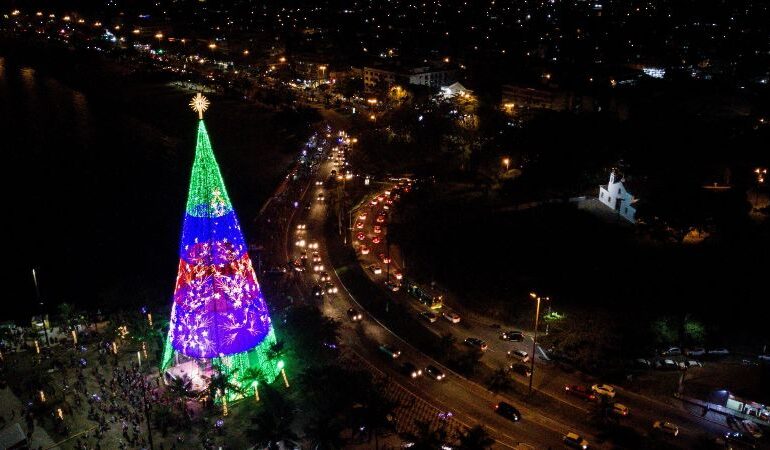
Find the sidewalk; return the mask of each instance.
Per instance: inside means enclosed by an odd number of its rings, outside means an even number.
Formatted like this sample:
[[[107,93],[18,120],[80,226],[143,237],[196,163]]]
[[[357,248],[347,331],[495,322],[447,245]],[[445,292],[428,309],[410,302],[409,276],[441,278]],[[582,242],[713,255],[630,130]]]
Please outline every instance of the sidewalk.
[[[26,424],[20,414],[22,410],[22,403],[14,393],[8,388],[0,389],[0,414],[6,421],[6,427],[18,422],[23,430],[26,434],[28,431]],[[36,449],[40,448],[47,449],[57,449],[59,448],[43,428],[36,423],[29,445],[30,449]]]

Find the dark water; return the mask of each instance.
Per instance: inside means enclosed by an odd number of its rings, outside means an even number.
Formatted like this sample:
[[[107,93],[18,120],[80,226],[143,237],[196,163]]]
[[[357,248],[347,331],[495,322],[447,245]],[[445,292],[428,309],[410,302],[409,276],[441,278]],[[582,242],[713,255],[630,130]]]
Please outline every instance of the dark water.
[[[82,86],[71,87],[59,80],[55,68],[26,65],[10,57],[0,56],[0,148],[3,164],[3,222],[12,224],[4,233],[4,256],[10,270],[5,269],[2,318],[25,318],[36,309],[31,269],[38,266],[42,293],[51,313],[59,302],[65,301],[88,307],[170,302],[178,259],[177,249],[195,143],[196,117],[187,107],[191,94],[161,83],[131,81],[107,74]],[[232,199],[245,230],[286,169],[302,132],[275,124],[275,116],[235,101],[214,99],[206,120],[210,136]]]

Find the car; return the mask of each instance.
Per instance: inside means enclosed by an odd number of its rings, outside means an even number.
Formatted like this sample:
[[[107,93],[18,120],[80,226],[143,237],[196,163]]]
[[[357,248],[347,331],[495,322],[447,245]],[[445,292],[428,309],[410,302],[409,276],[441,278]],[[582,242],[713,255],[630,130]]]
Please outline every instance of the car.
[[[323,181],[321,180],[317,180],[315,183],[316,186],[321,186],[323,185]]]
[[[663,359],[659,360],[656,360],[654,365],[656,369],[661,370],[675,370],[679,369],[679,365],[674,361],[670,359]]]
[[[350,308],[347,310],[347,314],[351,321],[355,322],[358,321],[362,320],[363,317],[361,312],[360,312],[354,308]]]
[[[660,352],[662,357],[663,356],[678,356],[682,354],[681,348],[677,347],[670,347]]]
[[[706,350],[703,348],[698,347],[700,348],[687,349],[686,348],[684,353],[688,356],[702,356],[706,354]]]
[[[479,349],[483,351],[486,351],[488,347],[486,342],[481,339],[473,337],[469,337],[464,340],[465,344],[471,347],[473,347]]]
[[[388,256],[382,253],[381,252],[378,256],[378,257],[383,264],[388,264],[391,262],[391,258]]]
[[[372,236],[371,242],[374,244],[379,244],[381,242],[381,238],[378,236],[374,236],[373,238]]]
[[[420,317],[430,323],[433,323],[437,321],[438,317],[438,315],[432,311],[424,311],[419,314]]]
[[[361,221],[357,221],[359,222],[356,222],[355,227],[357,229],[363,229],[365,224]]]
[[[320,298],[324,295],[324,291],[322,287],[318,285],[316,285],[312,287],[312,296],[316,298]]]
[[[369,254],[370,250],[370,248],[369,247],[365,245],[361,245],[360,248],[361,253],[362,255],[366,255]]]
[[[400,289],[400,284],[392,281],[386,281],[384,284],[386,288],[392,292],[398,292]]]
[[[727,432],[724,437],[725,444],[725,448],[730,449],[755,448],[759,448],[755,438],[748,434],[740,432]]]
[[[359,214],[358,219],[362,221],[366,220],[368,216],[368,214],[367,212],[363,212]]]
[[[500,332],[500,339],[503,340],[516,342],[520,342],[524,340],[524,335],[522,331],[510,330],[511,331]]]
[[[366,239],[366,235],[362,232],[360,232],[356,234],[356,236],[357,240],[362,241]]]
[[[742,427],[745,432],[757,439],[763,438],[763,431],[756,423],[749,419],[745,419],[740,422],[740,426]]]
[[[319,194],[317,195],[317,199],[320,203],[321,202],[325,201],[325,195],[323,194]]]
[[[529,354],[525,351],[521,350],[511,350],[507,352],[507,357],[509,358],[516,359],[522,362],[527,362],[531,359],[530,358]]]
[[[716,348],[714,349],[708,350],[708,354],[711,355],[728,355],[731,353],[725,348]]]
[[[320,281],[325,282],[327,282],[331,280],[330,276],[327,272],[323,271],[321,272],[320,273]]]
[[[594,384],[591,388],[592,392],[600,396],[606,396],[604,397],[614,398],[616,394],[615,388],[613,386],[605,384]]]
[[[583,449],[584,450],[589,448],[589,442],[583,438],[579,435],[573,432],[569,432],[563,437],[563,441],[566,446],[573,448]]]
[[[301,272],[305,271],[305,265],[302,261],[302,260],[298,258],[291,263],[291,264],[295,271]]]
[[[613,403],[612,406],[611,413],[618,416],[622,416],[623,417],[628,416],[629,412],[629,408],[625,405],[620,403]]]
[[[382,227],[379,225],[375,225],[373,228],[373,232],[376,234],[380,234],[382,231]]]
[[[372,198],[374,199],[370,200],[369,204],[372,206],[376,206],[377,204],[378,203],[376,198]]]
[[[703,366],[701,362],[694,360],[685,360],[687,361],[678,362],[678,365],[680,369],[687,369],[695,367],[701,367]]]
[[[445,378],[445,374],[439,369],[436,367],[432,365],[428,365],[425,369],[424,373],[429,377],[432,378],[437,381],[441,381]]]
[[[634,368],[643,369],[649,369],[652,367],[652,363],[647,359],[643,358],[636,358],[632,363],[632,364]]]
[[[322,272],[324,269],[324,265],[319,262],[320,263],[315,263],[313,266],[313,271],[316,272]]]
[[[382,268],[379,266],[374,264],[369,266],[370,271],[375,274],[378,275],[382,273]]]
[[[376,222],[379,223],[384,223],[385,221],[385,215],[383,214],[379,214],[376,218]]]
[[[298,239],[295,243],[296,246],[299,247],[305,247],[307,244],[305,239]]]
[[[379,201],[380,203],[384,201],[385,197],[384,195],[378,195],[376,199],[378,203]]]
[[[509,368],[513,372],[526,377],[530,377],[532,373],[531,374],[531,369],[528,365],[521,363],[513,363],[515,364],[511,364]]]
[[[659,421],[661,420],[653,422],[653,429],[656,431],[673,436],[678,436],[679,432],[679,427],[671,422],[665,421]]]
[[[521,413],[512,405],[503,401],[501,401],[495,405],[495,412],[500,415],[513,421],[519,421],[521,418]]]
[[[397,280],[401,280],[403,279],[403,275],[401,271],[395,270],[393,271],[393,275]]]
[[[331,283],[326,283],[324,287],[327,294],[336,294],[338,293],[338,289],[337,286]]]
[[[764,361],[770,361],[770,354],[761,354],[763,355],[758,355],[758,359]]]
[[[386,344],[384,344],[379,347],[380,351],[385,354],[389,356],[393,359],[397,358],[401,355],[401,351],[396,348]]]
[[[314,250],[319,248],[319,243],[316,241],[312,241],[308,243],[307,248],[311,249],[315,249]]]
[[[597,399],[596,394],[592,390],[585,386],[579,385],[565,385],[564,389],[567,394],[581,398],[585,400],[594,401]]]
[[[303,231],[307,229],[306,224],[298,224],[296,227],[296,229],[299,231]]]
[[[404,362],[402,365],[402,371],[407,375],[414,379],[422,375],[422,370],[416,367],[413,363],[409,362]]]
[[[319,263],[321,262],[321,258],[318,252],[313,252],[312,257],[313,264],[314,263]]]
[[[442,315],[446,320],[454,324],[460,323],[461,319],[460,315],[454,312],[450,311],[444,311]]]

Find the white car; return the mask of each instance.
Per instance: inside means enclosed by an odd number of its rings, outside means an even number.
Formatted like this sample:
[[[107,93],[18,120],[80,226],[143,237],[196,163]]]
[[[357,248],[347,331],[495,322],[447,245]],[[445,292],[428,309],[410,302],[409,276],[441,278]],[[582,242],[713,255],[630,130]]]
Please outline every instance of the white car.
[[[677,347],[669,347],[669,348],[662,351],[661,354],[663,356],[677,356],[682,354],[681,348]]]
[[[668,434],[672,436],[676,436],[679,434],[679,430],[678,426],[672,423],[665,421],[655,421],[653,424],[653,429]]]
[[[527,363],[530,359],[530,358],[527,352],[522,350],[512,350],[507,352],[507,355],[509,358],[521,360],[519,361]]]
[[[596,384],[592,386],[591,390],[598,395],[606,396],[610,398],[614,398],[616,394],[614,387],[609,385],[603,384]]]
[[[685,350],[685,354],[689,356],[702,356],[706,354],[706,350],[703,348],[694,348],[692,349],[687,349]]]
[[[457,313],[449,311],[445,311],[442,316],[448,321],[455,324],[459,323],[461,321],[461,317]]]

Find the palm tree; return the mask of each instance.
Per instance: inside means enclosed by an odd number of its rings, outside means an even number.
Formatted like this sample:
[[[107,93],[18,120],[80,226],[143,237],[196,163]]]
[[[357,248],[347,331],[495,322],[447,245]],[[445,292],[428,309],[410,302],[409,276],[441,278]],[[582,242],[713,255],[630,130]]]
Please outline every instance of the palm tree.
[[[500,367],[495,370],[487,381],[487,383],[489,390],[496,393],[507,389],[511,387],[511,379],[506,368]]]
[[[492,444],[495,442],[481,425],[476,425],[458,435],[459,444],[456,450],[485,450],[490,449]]]
[[[386,398],[382,393],[382,386],[374,386],[368,390],[368,394],[366,399],[365,420],[369,427],[370,441],[373,434],[375,441],[375,448],[379,448],[379,443],[378,439],[381,432],[389,428],[393,428],[393,412],[399,406],[397,402],[392,401]]]
[[[255,393],[255,397],[256,401],[259,401],[258,385],[267,383],[267,377],[265,373],[261,368],[255,367],[250,367],[242,373],[240,378],[242,386],[247,389],[251,386],[254,386]]]
[[[186,403],[188,399],[196,398],[199,394],[198,392],[193,389],[193,383],[189,376],[184,375],[184,376],[175,377],[171,378],[169,382],[166,383],[166,391],[172,399],[178,402],[180,411],[186,418]]]
[[[219,396],[222,396],[223,408],[223,413],[225,415],[227,398],[229,393],[241,394],[243,390],[239,385],[232,383],[231,376],[235,374],[238,369],[235,369],[229,376],[221,371],[221,368],[217,367],[213,375],[210,377],[207,389],[209,397],[212,401]]]

